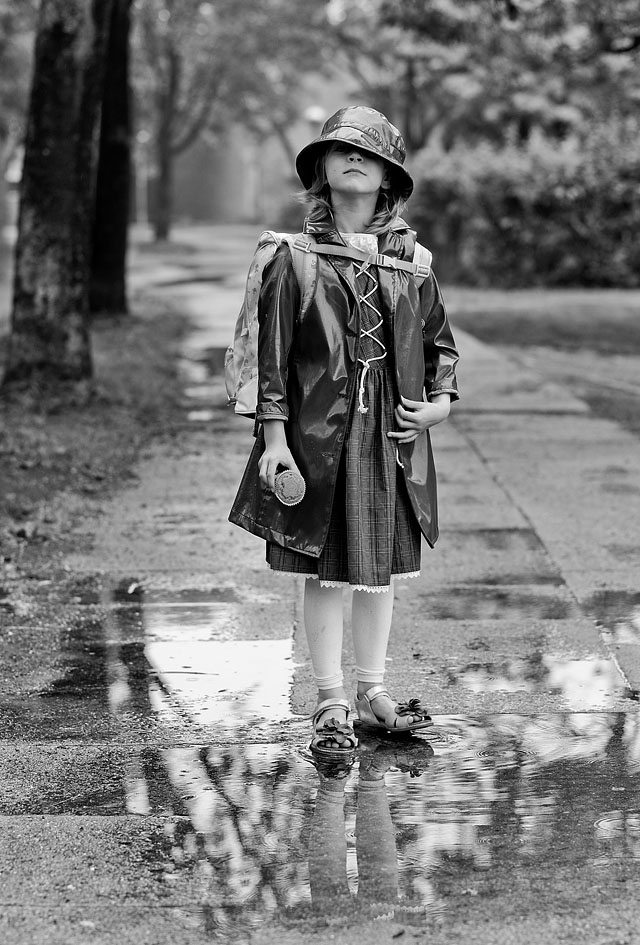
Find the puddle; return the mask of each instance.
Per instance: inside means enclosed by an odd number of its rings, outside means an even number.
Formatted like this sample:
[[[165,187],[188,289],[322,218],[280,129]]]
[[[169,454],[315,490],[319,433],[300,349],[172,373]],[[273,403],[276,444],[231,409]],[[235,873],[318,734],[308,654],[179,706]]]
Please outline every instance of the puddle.
[[[125,732],[130,739],[150,721],[158,728],[171,733],[216,730],[228,736],[251,729],[255,741],[266,722],[275,725],[294,719],[289,702],[293,673],[293,625],[289,616],[289,636],[281,638],[286,627],[280,606],[239,602],[235,588],[186,589],[176,594],[165,591],[145,592],[137,580],[122,580],[111,594],[96,594],[105,610],[74,616],[59,634],[61,664],[55,678],[38,692],[39,704],[32,696],[25,701],[25,725],[50,737],[50,719],[42,718],[52,711],[64,714],[80,735],[96,722],[95,714],[102,715],[99,734]],[[243,619],[253,635],[270,638],[234,639]],[[96,598],[82,594],[84,600]]]
[[[568,709],[604,708],[614,699],[625,696],[627,691],[622,678],[611,660],[595,656],[584,659],[568,659],[541,652],[536,652],[526,657],[504,661],[499,663],[475,661],[459,668],[451,667],[446,670],[446,681],[449,686],[461,686],[477,693],[504,692],[518,692],[543,693],[560,695]]]
[[[206,423],[215,419],[217,412],[211,409],[202,409],[198,410],[191,410],[187,412],[186,418],[189,423]]]
[[[47,758],[47,781],[20,806],[21,813],[113,814],[118,791],[122,812],[139,818],[145,853],[141,869],[149,870],[168,897],[176,886],[194,921],[216,941],[238,940],[270,921],[288,927],[297,922],[351,926],[371,917],[420,928],[456,920],[472,896],[474,910],[487,909],[497,922],[514,908],[513,887],[532,888],[518,903],[518,917],[539,914],[540,898],[533,893],[542,874],[558,899],[589,907],[627,895],[640,884],[640,718],[637,713],[572,713],[547,716],[496,715],[479,718],[437,716],[433,732],[398,743],[362,736],[357,762],[344,778],[315,769],[303,752],[272,744],[224,747],[203,745],[131,750],[119,760],[120,785],[111,780],[108,793],[76,790],[74,767],[51,754]],[[100,776],[97,755],[90,768],[96,781]],[[113,750],[105,770],[113,772]]]
[[[208,344],[209,336],[206,329],[191,333],[183,346],[183,356],[180,360],[180,369],[184,384],[186,419],[188,423],[210,423],[219,418],[221,413],[228,414],[227,395],[223,381],[223,377],[225,348],[212,347]]]
[[[613,644],[640,644],[640,593],[608,591],[593,596],[588,608],[605,634],[609,642]]]
[[[186,398],[194,400],[211,400],[219,394],[220,390],[220,386],[209,383],[203,383],[186,387],[184,391]]]
[[[305,748],[309,724],[293,715],[289,703],[294,665],[291,633],[283,637],[281,604],[243,602],[233,587],[145,588],[138,580],[123,578],[110,592],[82,581],[72,585],[77,600],[98,602],[100,608],[76,606],[74,621],[60,632],[61,663],[56,678],[18,710],[10,704],[6,724],[21,726],[22,742],[4,741],[5,771],[0,815],[120,815],[136,819],[139,847],[122,849],[173,908],[179,895],[175,918],[217,942],[246,941],[267,923],[284,928],[359,928],[370,919],[409,929],[455,928],[483,917],[500,927],[514,920],[540,922],[542,900],[545,916],[595,908],[614,915],[640,893],[640,714],[631,702],[627,712],[610,711],[624,693],[610,661],[599,657],[568,659],[541,648],[526,658],[499,661],[484,659],[482,638],[470,641],[480,658],[449,669],[449,684],[475,692],[559,693],[567,712],[435,716],[432,731],[397,742],[361,733],[356,763],[348,772],[317,770]],[[254,620],[259,639],[227,639],[228,627],[240,618]],[[618,603],[614,624],[635,627],[635,611]]]
[[[186,386],[200,386],[210,383],[210,375],[206,364],[196,357],[192,358],[186,356],[179,359],[178,365],[180,373],[184,379]]]
[[[532,588],[520,588],[510,585],[479,585],[442,588],[435,592],[417,595],[425,609],[425,616],[438,620],[505,620],[524,619],[563,620],[578,615],[577,607],[564,589],[544,583]]]
[[[172,279],[154,282],[154,289],[171,288],[181,286],[190,286],[196,284],[217,284],[225,281],[225,275],[220,273],[204,273],[200,270],[197,272],[189,273],[182,277],[176,277]]]
[[[399,747],[371,740],[360,750],[358,763],[344,781],[321,776],[299,756],[270,745],[246,749],[168,749],[157,756],[177,801],[187,812],[187,823],[171,820],[157,840],[156,855],[166,884],[176,883],[175,873],[196,872],[205,887],[217,935],[246,933],[267,921],[295,922],[316,917],[334,924],[352,925],[360,917],[420,926],[455,915],[471,888],[479,903],[484,897],[499,913],[501,895],[507,899],[514,871],[534,877],[541,869],[566,877],[566,869],[585,870],[596,866],[602,887],[618,882],[602,868],[625,863],[635,881],[640,880],[640,733],[637,716],[569,715],[548,718],[497,716],[480,720],[447,718],[437,719],[437,735]],[[135,793],[138,814],[152,814],[151,806],[141,809],[139,785]],[[581,893],[579,881],[571,878],[569,894]],[[171,800],[162,813],[172,814]]]
[[[219,725],[224,730],[232,729],[236,724],[261,721],[268,717],[282,719],[292,716],[289,703],[292,675],[292,639],[287,640],[206,642],[150,643],[144,649],[149,668],[151,705],[158,715],[175,712],[183,716],[189,715],[201,725]],[[118,700],[112,700],[112,709],[118,713],[128,701],[122,698],[123,689],[118,689]]]
[[[67,623],[58,625],[57,662],[48,682],[22,701],[13,702],[8,735],[23,738],[29,731],[49,740],[59,728],[66,738],[86,737],[134,740],[162,732],[167,739],[206,738],[213,729],[223,741],[240,736],[253,742],[275,738],[278,731],[289,737],[302,720],[291,710],[290,699],[295,668],[293,660],[293,612],[278,602],[242,601],[232,586],[146,590],[138,580],[124,577],[110,590],[92,588],[89,581],[73,583],[74,600],[88,603],[69,612]],[[456,696],[456,690],[480,695],[484,711],[493,711],[506,705],[500,694],[526,694],[517,707],[524,709],[531,694],[531,710],[608,711],[620,709],[629,694],[613,662],[597,655],[573,659],[540,645],[523,658],[498,661],[483,658],[486,647],[481,638],[469,641],[475,657],[464,663],[444,666],[440,685],[445,706],[459,705],[468,711],[474,697]]]

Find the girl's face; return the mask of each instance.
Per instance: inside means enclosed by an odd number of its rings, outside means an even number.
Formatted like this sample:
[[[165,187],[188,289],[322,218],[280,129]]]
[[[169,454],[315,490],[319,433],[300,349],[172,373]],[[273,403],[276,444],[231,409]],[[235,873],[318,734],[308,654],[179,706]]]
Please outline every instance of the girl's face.
[[[330,147],[325,156],[325,172],[328,184],[332,192],[354,195],[378,194],[381,188],[389,185],[389,173],[384,160],[347,142],[337,142]]]

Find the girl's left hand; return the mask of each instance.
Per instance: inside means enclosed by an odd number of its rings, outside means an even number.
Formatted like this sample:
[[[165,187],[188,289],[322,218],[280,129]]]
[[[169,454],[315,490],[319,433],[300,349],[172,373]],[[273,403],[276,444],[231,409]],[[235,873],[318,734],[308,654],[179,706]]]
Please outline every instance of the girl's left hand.
[[[447,419],[450,409],[450,394],[439,394],[430,402],[410,400],[401,396],[401,403],[394,409],[395,416],[400,432],[389,432],[387,436],[404,443],[412,442],[424,431]]]

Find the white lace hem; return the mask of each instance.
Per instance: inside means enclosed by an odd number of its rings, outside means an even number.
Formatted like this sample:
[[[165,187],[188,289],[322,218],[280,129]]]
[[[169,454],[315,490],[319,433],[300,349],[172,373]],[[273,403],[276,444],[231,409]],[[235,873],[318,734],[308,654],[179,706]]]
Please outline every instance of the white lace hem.
[[[325,587],[348,588],[352,590],[359,590],[371,593],[385,593],[390,591],[393,581],[419,577],[422,572],[419,571],[396,574],[391,575],[391,584],[388,585],[378,586],[359,584],[354,585],[347,582],[332,581],[320,580],[320,586]],[[304,577],[319,580],[318,574],[308,574]],[[291,573],[289,572],[279,572],[282,573]]]

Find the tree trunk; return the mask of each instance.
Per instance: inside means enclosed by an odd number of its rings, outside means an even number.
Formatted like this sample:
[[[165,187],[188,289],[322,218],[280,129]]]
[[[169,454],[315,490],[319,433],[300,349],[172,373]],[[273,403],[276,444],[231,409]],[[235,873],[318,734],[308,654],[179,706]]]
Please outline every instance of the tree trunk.
[[[94,218],[93,226],[90,291],[90,308],[92,312],[127,313],[126,281],[126,263],[131,183],[131,118],[129,76],[129,45],[131,0],[113,0],[106,57]]]
[[[169,239],[172,218],[173,202],[173,184],[174,144],[173,137],[176,107],[179,84],[179,57],[168,41],[166,83],[158,93],[158,128],[156,138],[157,168],[158,172],[156,187],[153,226],[156,241]]]
[[[153,227],[156,241],[168,240],[170,233],[172,218],[173,190],[173,155],[168,142],[165,137],[161,135],[158,140],[157,156],[158,174],[156,180]]]
[[[36,39],[33,79],[27,124],[16,252],[13,305],[7,367],[3,383],[26,383],[36,392],[43,389],[43,381],[55,384],[86,379],[93,373],[88,328],[88,297],[90,242],[97,149],[97,134],[106,38],[112,0],[41,0]]]

